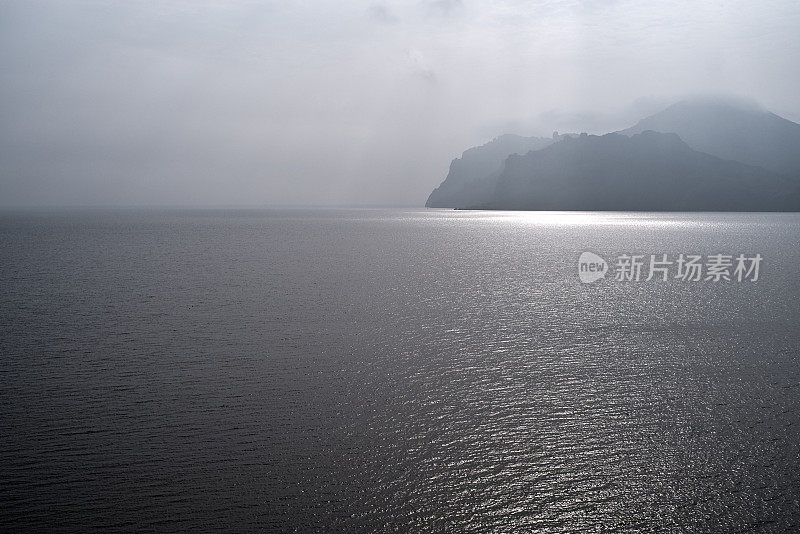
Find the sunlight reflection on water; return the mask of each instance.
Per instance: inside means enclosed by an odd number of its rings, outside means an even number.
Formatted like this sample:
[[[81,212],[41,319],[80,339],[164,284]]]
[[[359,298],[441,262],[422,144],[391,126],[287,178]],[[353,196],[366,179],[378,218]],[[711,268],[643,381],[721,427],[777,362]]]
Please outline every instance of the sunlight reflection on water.
[[[522,213],[431,210],[288,210],[170,211],[4,215],[0,219],[0,351],[3,355],[0,425],[0,527],[81,531],[93,526],[139,530],[319,530],[514,531],[747,530],[769,522],[778,530],[800,524],[800,367],[798,251],[800,220],[797,215],[741,214]],[[603,282],[580,284],[575,261],[587,249],[601,253],[761,252],[766,260],[758,283]]]

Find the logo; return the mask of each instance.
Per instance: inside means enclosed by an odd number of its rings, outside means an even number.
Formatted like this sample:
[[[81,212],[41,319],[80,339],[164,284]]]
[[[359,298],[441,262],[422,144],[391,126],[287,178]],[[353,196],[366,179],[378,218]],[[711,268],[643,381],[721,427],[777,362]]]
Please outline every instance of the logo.
[[[581,254],[578,261],[578,271],[581,282],[586,284],[594,282],[605,277],[608,270],[608,264],[603,258],[591,252],[586,251]]]
[[[683,282],[741,282],[745,281],[754,282],[759,280],[761,266],[764,258],[761,254],[748,255],[744,254],[728,254],[717,253],[709,255],[685,254],[671,255],[665,254],[619,254],[613,263],[613,280],[623,282],[635,282],[655,280],[663,281],[676,280]],[[594,253],[586,251],[580,255],[578,262],[578,273],[581,282],[585,284],[592,283],[605,277],[611,269],[605,259]]]

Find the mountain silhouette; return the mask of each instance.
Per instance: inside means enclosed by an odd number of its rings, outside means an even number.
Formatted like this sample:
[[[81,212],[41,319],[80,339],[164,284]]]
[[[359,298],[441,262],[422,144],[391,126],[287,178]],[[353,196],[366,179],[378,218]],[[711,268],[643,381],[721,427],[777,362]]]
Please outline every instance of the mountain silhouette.
[[[502,136],[485,145],[468,150],[451,164],[447,179],[428,197],[427,207],[535,210],[731,211],[800,211],[800,126],[748,102],[706,98],[681,101],[623,131],[604,135],[556,136],[552,139]]]
[[[447,208],[457,208],[485,201],[492,193],[498,176],[507,157],[512,154],[524,154],[532,150],[544,148],[552,143],[552,139],[535,137],[524,137],[507,133],[481,146],[471,148],[464,152],[461,157],[453,160],[446,178],[442,184],[431,193],[426,203],[426,207]]]
[[[797,182],[775,172],[693,150],[675,134],[647,131],[629,137],[619,134],[599,136],[582,135],[576,139],[566,138],[542,150],[530,152],[524,156],[512,155],[507,159],[492,196],[486,202],[469,207],[496,209],[540,210],[701,211],[795,211],[800,209],[800,193]]]
[[[800,125],[764,110],[754,103],[745,101],[717,98],[697,98],[676,103],[660,112],[641,120],[634,126],[618,133],[631,135],[650,130],[666,133],[675,133],[693,149],[719,157],[761,167],[791,176],[800,177]]]

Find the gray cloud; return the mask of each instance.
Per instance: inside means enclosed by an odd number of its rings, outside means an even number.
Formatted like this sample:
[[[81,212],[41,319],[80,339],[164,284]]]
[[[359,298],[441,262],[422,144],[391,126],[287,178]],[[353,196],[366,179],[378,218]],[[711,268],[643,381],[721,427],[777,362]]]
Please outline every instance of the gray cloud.
[[[374,3],[368,7],[367,11],[370,17],[379,22],[386,24],[394,24],[399,22],[399,19],[394,15],[392,13],[387,5],[380,3]]]
[[[416,49],[411,49],[406,52],[413,73],[420,78],[430,83],[436,83],[436,76],[435,72],[428,61],[420,51]]]
[[[426,8],[432,13],[448,15],[453,13],[462,8],[463,4],[462,0],[427,0],[425,3]]]
[[[685,93],[731,93],[755,98],[766,107],[797,121],[800,117],[800,34],[800,5],[792,1],[697,3],[673,1],[652,5],[626,0],[612,2],[464,2],[449,4],[359,1],[313,3],[167,0],[155,4],[141,0],[114,3],[98,0],[5,0],[0,7],[0,205],[41,204],[420,204],[446,173],[450,160],[466,148],[505,132],[548,135],[554,130],[597,131],[620,128]]]

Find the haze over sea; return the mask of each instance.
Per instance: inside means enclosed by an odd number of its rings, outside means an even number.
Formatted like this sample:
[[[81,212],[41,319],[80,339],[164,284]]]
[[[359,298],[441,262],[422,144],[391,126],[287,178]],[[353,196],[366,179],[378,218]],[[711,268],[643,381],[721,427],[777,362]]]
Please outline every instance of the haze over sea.
[[[800,246],[800,214],[563,213],[479,212],[400,209],[151,210],[2,212],[0,220],[0,530],[185,530],[483,530],[519,532],[538,528],[552,532],[647,529],[735,532],[761,527],[773,532],[800,528]],[[576,259],[586,249],[610,259],[620,254],[762,254],[758,281],[660,281],[580,283]]]

